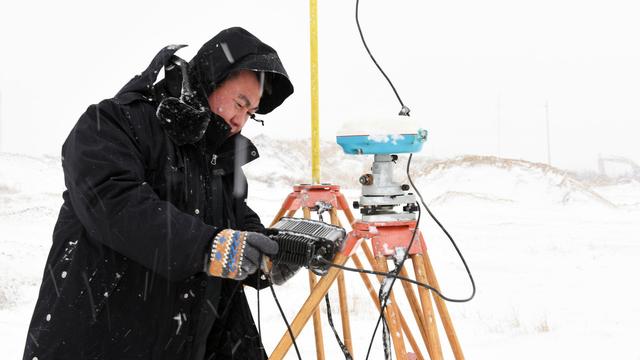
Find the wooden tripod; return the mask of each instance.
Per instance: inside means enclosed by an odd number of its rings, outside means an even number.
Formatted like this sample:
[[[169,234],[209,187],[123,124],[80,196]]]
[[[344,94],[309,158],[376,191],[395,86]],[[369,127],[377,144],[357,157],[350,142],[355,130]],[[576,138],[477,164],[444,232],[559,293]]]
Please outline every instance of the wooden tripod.
[[[323,185],[297,185],[287,197],[273,221],[272,226],[283,216],[294,216],[298,210],[302,208],[304,218],[311,219],[311,213],[329,211],[332,224],[342,226],[337,211],[342,211],[352,227],[341,250],[334,258],[334,264],[344,265],[350,258],[357,269],[365,269],[356,251],[361,247],[373,271],[389,272],[388,262],[389,258],[395,256],[397,248],[407,249],[412,236],[417,236],[408,252],[417,281],[440,289],[420,230],[416,228],[416,221],[366,222],[355,219],[338,185]],[[453,353],[456,360],[465,359],[445,303],[442,299],[423,287],[419,287],[417,297],[412,283],[401,281],[414,318],[431,360],[443,359],[443,355],[431,298],[435,301],[437,309]],[[323,336],[318,305],[333,283],[337,279],[344,342],[351,355],[355,359],[353,348],[343,270],[333,267],[318,282],[314,273],[309,272],[310,294],[290,325],[293,335],[297,337],[311,316],[313,317],[317,359],[324,360]],[[392,291],[385,313],[397,359],[424,359],[421,349],[411,331]],[[284,358],[293,343],[289,333],[285,331],[269,359],[279,360]],[[367,274],[359,273],[374,304],[379,312],[381,307],[377,292]],[[399,273],[402,277],[408,277],[407,270],[403,267]],[[411,352],[406,349],[405,336],[411,348]],[[373,252],[369,246],[368,241],[372,242]],[[378,282],[383,281],[382,277],[378,275]]]

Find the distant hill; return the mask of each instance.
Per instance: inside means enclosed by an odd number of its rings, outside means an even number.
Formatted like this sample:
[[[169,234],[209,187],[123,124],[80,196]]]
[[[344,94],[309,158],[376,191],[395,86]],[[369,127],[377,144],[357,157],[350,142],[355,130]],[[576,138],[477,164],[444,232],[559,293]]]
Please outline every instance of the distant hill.
[[[610,178],[603,182],[601,177],[591,182],[589,178],[578,176],[568,171],[543,164],[516,159],[508,159],[489,156],[468,155],[447,159],[436,159],[417,153],[412,160],[410,174],[428,202],[443,203],[463,201],[501,203],[558,204],[597,204],[609,207],[640,207],[640,182],[635,180]],[[50,156],[36,157],[18,154],[0,153],[0,211],[0,215],[22,210],[35,206],[42,196],[59,198],[64,188],[63,177],[59,158]],[[260,151],[260,159],[246,166],[245,171],[251,182],[260,182],[269,187],[288,188],[292,185],[311,181],[310,143],[306,140],[289,140],[275,139],[262,135],[253,139]],[[364,155],[345,155],[337,144],[324,140],[321,144],[321,181],[341,185],[343,189],[359,191],[358,178],[363,174],[369,172],[373,157]],[[408,183],[405,172],[408,154],[401,154],[395,174],[399,182]]]

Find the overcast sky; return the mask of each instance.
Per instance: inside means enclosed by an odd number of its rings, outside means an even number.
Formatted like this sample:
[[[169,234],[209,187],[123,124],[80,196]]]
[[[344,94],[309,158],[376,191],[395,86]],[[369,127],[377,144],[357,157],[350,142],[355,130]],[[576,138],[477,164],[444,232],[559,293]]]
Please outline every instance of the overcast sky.
[[[370,48],[396,86],[415,119],[431,133],[424,153],[440,157],[468,154],[498,155],[543,162],[547,161],[546,121],[548,108],[552,164],[570,168],[595,168],[598,154],[626,156],[640,163],[640,41],[640,6],[637,1],[578,1],[558,0],[520,1],[479,0],[457,1],[361,0],[361,23]],[[70,129],[87,106],[114,95],[130,78],[144,69],[159,49],[168,44],[182,43],[191,45],[177,53],[188,61],[202,44],[223,28],[241,25],[278,50],[297,91],[282,107],[265,117],[266,127],[249,124],[244,132],[250,136],[263,132],[276,137],[309,138],[309,69],[308,2],[304,0],[261,1],[109,1],[98,5],[83,1],[26,1],[3,1],[0,7],[0,151],[56,155]],[[344,123],[363,123],[363,133],[376,132],[369,118],[396,121],[400,107],[389,87],[373,65],[360,42],[354,20],[355,1],[319,0],[320,103],[321,137],[331,140]]]

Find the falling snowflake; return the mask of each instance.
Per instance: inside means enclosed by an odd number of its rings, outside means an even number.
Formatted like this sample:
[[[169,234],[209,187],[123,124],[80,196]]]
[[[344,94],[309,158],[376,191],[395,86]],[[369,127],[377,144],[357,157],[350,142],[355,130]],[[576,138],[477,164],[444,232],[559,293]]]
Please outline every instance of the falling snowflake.
[[[179,334],[181,328],[183,323],[187,319],[186,314],[182,313],[178,313],[177,315],[172,318],[178,322],[178,326],[176,330],[176,335]]]

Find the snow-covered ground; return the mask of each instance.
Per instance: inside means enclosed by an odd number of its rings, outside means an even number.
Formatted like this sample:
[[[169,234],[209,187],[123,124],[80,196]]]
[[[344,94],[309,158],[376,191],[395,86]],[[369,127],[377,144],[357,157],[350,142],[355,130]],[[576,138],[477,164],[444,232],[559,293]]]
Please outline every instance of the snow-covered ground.
[[[640,289],[634,276],[640,272],[640,184],[637,180],[602,187],[580,182],[562,170],[523,161],[474,156],[438,161],[417,157],[412,165],[412,177],[431,209],[454,237],[466,257],[479,289],[471,303],[447,304],[467,359],[640,359],[640,351],[635,343],[640,322]],[[19,359],[46,258],[64,186],[58,158],[35,158],[14,154],[0,153],[0,273],[0,345],[3,359]],[[308,181],[307,143],[293,141],[276,143],[260,136],[257,140],[263,158],[247,166],[252,205],[268,223],[294,183]],[[451,297],[466,297],[470,291],[470,285],[463,268],[448,240],[424,213],[422,227],[443,292]],[[377,315],[358,275],[346,273],[356,359],[363,359]],[[346,157],[330,144],[323,147],[323,178],[339,183],[350,201],[358,197],[357,178],[367,167],[368,157]],[[269,352],[274,348],[285,329],[270,292],[260,292],[261,318],[264,341]],[[276,291],[290,321],[308,294],[307,276],[301,273]],[[312,327],[310,322],[298,340],[304,359],[315,358]],[[341,355],[323,313],[327,359],[339,359]],[[330,292],[335,322],[339,325],[337,291]],[[372,359],[382,359],[380,335],[374,343]],[[453,358],[442,331],[441,336],[446,358]],[[248,298],[256,310],[256,292],[248,290]],[[296,358],[291,349],[288,358]]]

